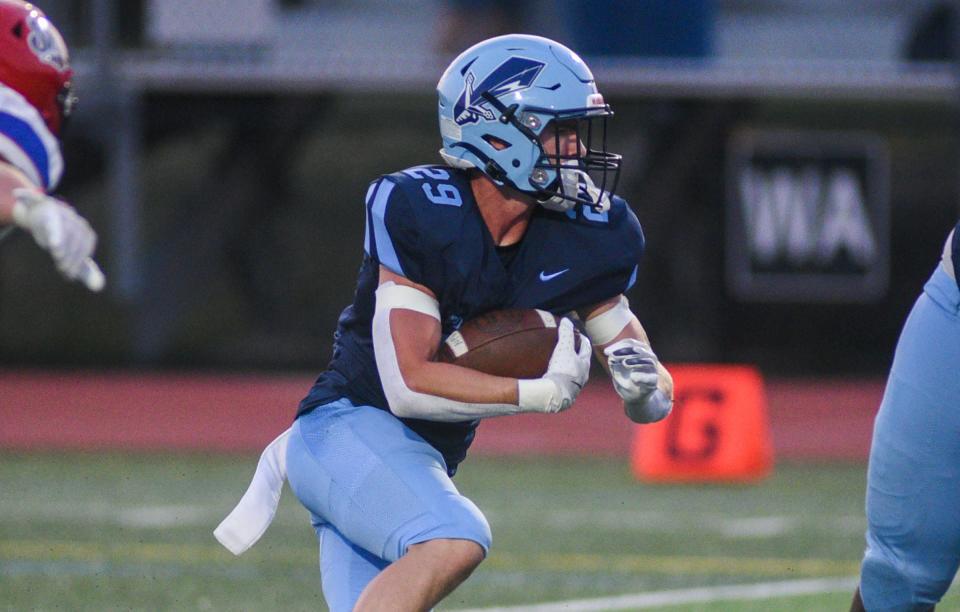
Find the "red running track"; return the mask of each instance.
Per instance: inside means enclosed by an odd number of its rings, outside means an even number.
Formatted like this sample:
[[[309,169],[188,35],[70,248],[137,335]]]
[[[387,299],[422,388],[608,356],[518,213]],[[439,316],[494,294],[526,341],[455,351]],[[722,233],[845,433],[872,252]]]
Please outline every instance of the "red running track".
[[[310,375],[179,374],[84,371],[80,372],[12,371],[0,371],[0,450],[139,450],[258,451],[289,424],[298,402],[313,383]],[[865,460],[868,451],[873,418],[882,395],[883,380],[774,380],[766,382],[772,436],[777,459],[828,459]],[[634,426],[623,416],[611,387],[605,380],[591,383],[573,408],[559,415],[526,415],[490,419],[481,424],[472,454],[591,454],[613,456],[627,456]]]

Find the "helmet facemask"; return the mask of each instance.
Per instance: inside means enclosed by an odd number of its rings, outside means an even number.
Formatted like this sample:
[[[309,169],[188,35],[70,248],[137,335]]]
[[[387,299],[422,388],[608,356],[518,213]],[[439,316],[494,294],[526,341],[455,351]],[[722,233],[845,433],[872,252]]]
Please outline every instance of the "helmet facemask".
[[[566,118],[567,113],[556,113],[553,120],[557,125],[566,124],[572,127],[578,148],[574,154],[562,154],[561,145],[562,138],[558,135],[554,140],[553,147],[544,146],[541,139],[541,148],[544,152],[531,174],[530,183],[537,187],[546,180],[550,182],[539,190],[538,200],[545,208],[565,212],[579,203],[604,213],[611,207],[610,197],[616,189],[622,156],[606,151],[607,118],[612,114],[607,107],[603,112]]]
[[[564,212],[580,203],[602,213],[610,208],[610,196],[615,192],[619,176],[621,156],[607,151],[607,120],[613,113],[607,104],[559,111],[551,109],[532,107],[506,106],[493,96],[488,95],[483,98],[500,112],[500,123],[509,123],[534,144],[540,154],[530,173],[527,185],[512,185],[518,189],[534,195],[540,204],[549,209]],[[562,139],[558,134],[551,146],[545,146],[541,138],[547,127],[552,124],[573,131],[578,144],[576,153],[566,155],[561,148]]]
[[[72,93],[72,82],[67,80],[56,96],[56,104],[58,111],[59,120],[56,124],[55,132],[58,137],[62,138],[71,117],[75,109],[79,99]]]

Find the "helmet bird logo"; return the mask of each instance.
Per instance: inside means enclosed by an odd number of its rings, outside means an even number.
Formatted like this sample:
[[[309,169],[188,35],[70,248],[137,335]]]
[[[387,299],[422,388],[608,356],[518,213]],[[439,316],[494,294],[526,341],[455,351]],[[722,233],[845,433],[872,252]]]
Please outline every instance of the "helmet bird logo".
[[[481,118],[487,121],[494,121],[496,118],[491,110],[486,107],[486,100],[480,99],[485,91],[496,97],[530,88],[546,64],[536,60],[516,56],[508,59],[498,66],[478,85],[474,87],[476,77],[472,71],[466,74],[464,88],[454,107],[454,121],[460,126],[478,122]]]
[[[38,59],[60,71],[65,70],[68,66],[68,60],[65,47],[59,39],[52,25],[45,16],[39,15],[35,12],[31,12],[27,17],[26,22],[30,31],[27,40],[29,47]]]

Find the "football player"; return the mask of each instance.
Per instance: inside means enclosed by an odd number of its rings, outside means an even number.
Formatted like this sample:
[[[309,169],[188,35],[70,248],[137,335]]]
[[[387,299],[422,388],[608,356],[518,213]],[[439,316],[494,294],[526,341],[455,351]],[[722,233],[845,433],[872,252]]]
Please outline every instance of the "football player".
[[[481,419],[528,412],[556,413],[569,408],[587,380],[592,344],[584,339],[575,351],[572,320],[563,318],[546,375],[536,380],[497,377],[433,360],[441,341],[464,321],[500,307],[538,308],[579,317],[598,356],[608,368],[628,416],[635,422],[659,421],[672,410],[672,383],[623,295],[634,282],[645,242],[639,222],[625,201],[614,195],[621,157],[606,151],[606,120],[612,115],[583,60],[563,45],[535,36],[509,35],[483,41],[459,55],[438,81],[442,165],[419,166],[380,177],[367,190],[364,254],[354,301],[340,316],[331,363],[301,403],[295,424],[266,450],[247,496],[217,530],[217,537],[234,552],[241,552],[263,532],[271,517],[285,470],[293,492],[310,512],[319,539],[322,589],[331,610],[428,610],[454,589],[482,562],[492,541],[489,525],[479,508],[456,489],[451,479],[465,455]]]
[[[87,221],[66,203],[47,194],[59,183],[63,169],[59,138],[74,103],[70,90],[72,73],[67,48],[59,32],[37,7],[19,0],[0,0],[0,226],[15,225],[29,232],[39,246],[49,252],[58,270],[68,279],[82,281],[90,290],[99,291],[104,286],[104,276],[91,257],[96,246],[96,235]]]
[[[867,546],[861,569],[860,587],[854,597],[851,611],[932,611],[952,583],[960,564],[960,360],[960,222],[947,239],[940,262],[918,298],[902,329],[882,402],[875,422],[869,462],[866,500]]]

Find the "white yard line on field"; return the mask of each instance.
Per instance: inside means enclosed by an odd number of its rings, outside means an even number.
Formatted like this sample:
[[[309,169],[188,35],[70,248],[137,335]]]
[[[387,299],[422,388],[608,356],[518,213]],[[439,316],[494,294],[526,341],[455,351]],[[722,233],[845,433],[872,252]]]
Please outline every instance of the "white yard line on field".
[[[547,511],[538,508],[521,510],[537,517],[538,522],[555,529],[572,531],[584,528],[617,532],[628,531],[642,533],[684,533],[689,531],[693,522],[700,529],[729,539],[759,539],[780,537],[801,528],[823,532],[861,533],[865,527],[865,519],[857,516],[846,516],[834,521],[820,522],[815,518],[797,515],[777,515],[749,516],[737,518],[704,512],[681,515],[669,512],[580,509],[566,508]],[[489,509],[484,512],[491,524],[504,524],[517,518],[517,512],[500,509]]]
[[[5,523],[25,522],[35,520],[68,520],[74,523],[81,522],[85,524],[115,524],[130,528],[182,528],[215,524],[226,513],[226,509],[207,506],[182,504],[178,505],[127,506],[122,507],[109,503],[88,503],[76,505],[48,505],[43,507],[6,505],[0,506],[0,524]]]
[[[719,523],[717,527],[723,536],[729,538],[771,538],[786,534],[789,531],[795,529],[800,522],[793,517],[773,516],[766,517],[753,517],[737,519],[729,519]]]
[[[204,507],[187,505],[166,505],[162,506],[145,506],[120,509],[116,518],[121,525],[134,528],[168,528],[178,526],[183,527],[207,524],[210,522],[210,510]]]
[[[814,579],[770,582],[738,585],[728,585],[661,591],[609,597],[560,601],[534,605],[480,608],[458,611],[463,612],[594,612],[616,610],[634,610],[660,606],[735,600],[754,600],[842,591],[852,592],[859,581],[854,577]]]

